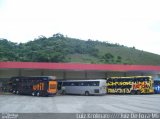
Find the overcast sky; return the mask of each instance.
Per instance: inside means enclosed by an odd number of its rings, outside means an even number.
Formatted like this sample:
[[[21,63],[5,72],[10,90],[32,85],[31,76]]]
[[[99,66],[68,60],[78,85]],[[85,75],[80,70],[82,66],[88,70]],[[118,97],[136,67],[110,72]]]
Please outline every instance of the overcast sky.
[[[0,38],[4,38],[14,42],[26,42],[34,39],[41,35],[49,37],[56,33],[61,33],[69,37],[78,38],[85,40],[90,39],[94,40],[107,41],[113,43],[117,43],[131,47],[135,47],[138,49],[151,52],[153,53],[160,54],[160,0],[0,0]]]

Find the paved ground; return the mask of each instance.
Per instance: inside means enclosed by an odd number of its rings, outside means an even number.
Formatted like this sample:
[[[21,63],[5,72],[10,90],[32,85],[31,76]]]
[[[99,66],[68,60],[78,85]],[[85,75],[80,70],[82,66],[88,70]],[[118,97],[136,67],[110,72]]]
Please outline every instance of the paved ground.
[[[18,95],[0,95],[0,113],[134,113],[138,112],[153,113],[151,112],[156,113],[160,112],[160,95],[156,94],[158,95],[115,95],[95,96],[87,96],[67,95],[63,96],[45,97],[37,97]]]

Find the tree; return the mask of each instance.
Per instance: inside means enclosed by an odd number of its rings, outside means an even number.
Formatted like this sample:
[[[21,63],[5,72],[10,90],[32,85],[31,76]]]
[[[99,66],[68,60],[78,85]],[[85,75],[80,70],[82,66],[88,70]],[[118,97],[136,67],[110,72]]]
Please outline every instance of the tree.
[[[103,58],[106,64],[107,63],[114,63],[114,56],[110,53],[106,53],[103,57]]]
[[[116,61],[117,63],[121,63],[122,61],[122,57],[121,56],[117,56],[117,60]]]

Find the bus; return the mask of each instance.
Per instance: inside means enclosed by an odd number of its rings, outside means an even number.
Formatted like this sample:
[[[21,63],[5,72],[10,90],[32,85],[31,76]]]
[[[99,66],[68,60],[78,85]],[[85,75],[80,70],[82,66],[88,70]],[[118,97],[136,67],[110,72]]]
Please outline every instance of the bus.
[[[107,79],[107,93],[110,94],[147,94],[154,93],[153,85],[153,81],[152,76],[133,76],[129,77],[111,77]]]
[[[44,96],[55,95],[57,91],[57,81],[56,81],[54,76],[36,76],[32,77],[13,77],[9,80],[10,90],[12,93],[17,94],[25,94],[35,96]]]
[[[88,95],[102,95],[106,94],[106,80],[102,79],[98,79],[94,80],[70,80],[58,81],[58,87],[60,87],[59,89],[61,90],[61,94],[73,94]]]
[[[160,94],[160,80],[154,80],[154,91],[156,94]]]

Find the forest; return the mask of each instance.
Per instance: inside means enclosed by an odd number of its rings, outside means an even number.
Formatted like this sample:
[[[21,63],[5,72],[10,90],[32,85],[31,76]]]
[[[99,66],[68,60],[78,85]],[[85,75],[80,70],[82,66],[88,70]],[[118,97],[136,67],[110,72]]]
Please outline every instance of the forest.
[[[37,38],[33,39],[33,41],[29,41],[26,43],[15,43],[3,38],[0,39],[0,61],[12,61],[33,62],[68,62],[89,63],[93,63],[98,64],[102,63],[107,64],[135,64],[160,65],[160,55],[155,54],[136,49],[133,45],[133,47],[129,47],[115,43],[115,44],[107,42],[95,41],[90,39],[86,40],[83,40],[75,38],[71,38],[67,36],[62,35],[64,34],[57,33],[50,37],[40,36]]]

